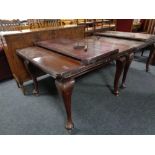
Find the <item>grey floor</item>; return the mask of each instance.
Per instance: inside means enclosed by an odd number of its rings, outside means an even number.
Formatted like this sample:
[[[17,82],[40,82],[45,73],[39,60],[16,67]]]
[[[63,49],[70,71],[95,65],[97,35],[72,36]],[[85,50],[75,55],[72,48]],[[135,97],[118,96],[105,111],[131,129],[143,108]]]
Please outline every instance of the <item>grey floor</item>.
[[[76,82],[73,93],[72,102],[72,110],[75,127],[72,133],[76,135],[81,134],[120,134],[118,135],[127,134],[155,134],[155,67],[151,66],[149,74],[145,72],[145,66],[144,62],[146,59],[146,55],[139,61],[133,61],[128,75],[127,84],[127,88],[123,90],[120,90],[120,96],[116,97],[111,93],[113,86],[113,79],[115,71],[115,65],[113,64],[84,76],[76,80]],[[3,135],[10,134],[16,135],[25,134],[23,135],[31,134],[37,135],[58,134],[60,135],[65,134],[69,134],[64,127],[65,121],[65,110],[63,104],[59,98],[52,78],[50,76],[39,81],[40,93],[38,97],[31,95],[32,87],[31,83],[26,83],[27,94],[25,97],[19,89],[18,89],[14,80],[4,81],[0,83],[0,134]]]

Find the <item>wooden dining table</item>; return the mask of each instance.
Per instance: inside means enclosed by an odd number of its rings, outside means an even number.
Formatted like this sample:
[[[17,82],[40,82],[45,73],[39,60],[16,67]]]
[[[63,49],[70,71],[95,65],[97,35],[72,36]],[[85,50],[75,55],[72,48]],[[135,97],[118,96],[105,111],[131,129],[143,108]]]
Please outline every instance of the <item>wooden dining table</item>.
[[[115,38],[104,37],[96,35],[97,36],[88,37],[81,39],[71,39],[63,38],[48,40],[40,41],[34,43],[34,46],[24,48],[16,50],[17,55],[21,58],[24,63],[27,70],[31,76],[33,80],[34,84],[34,89],[33,93],[39,94],[38,82],[37,81],[37,76],[35,76],[35,68],[38,68],[44,72],[50,75],[55,79],[55,83],[59,93],[63,100],[65,107],[67,116],[66,129],[70,130],[73,129],[74,125],[72,117],[71,102],[72,93],[76,78],[77,78],[87,73],[100,68],[108,64],[113,61],[116,61],[116,72],[114,76],[114,93],[117,97],[119,94],[119,82],[122,72],[124,77],[122,78],[121,87],[125,89],[125,84],[128,70],[131,62],[133,58],[133,52],[137,51],[137,50],[145,47],[146,43],[139,41],[135,41],[123,39],[122,40]],[[152,43],[148,42],[148,46]]]

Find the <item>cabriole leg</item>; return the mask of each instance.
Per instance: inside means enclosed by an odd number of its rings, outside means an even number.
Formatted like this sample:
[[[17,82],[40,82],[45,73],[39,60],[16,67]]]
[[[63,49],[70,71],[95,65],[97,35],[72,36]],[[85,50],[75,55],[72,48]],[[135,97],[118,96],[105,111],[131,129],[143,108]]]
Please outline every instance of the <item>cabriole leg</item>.
[[[62,81],[60,80],[55,80],[55,83],[59,93],[63,100],[65,106],[67,117],[66,129],[70,130],[74,128],[74,125],[72,120],[71,109],[71,98],[74,85],[75,82],[74,79],[69,79],[67,80]]]

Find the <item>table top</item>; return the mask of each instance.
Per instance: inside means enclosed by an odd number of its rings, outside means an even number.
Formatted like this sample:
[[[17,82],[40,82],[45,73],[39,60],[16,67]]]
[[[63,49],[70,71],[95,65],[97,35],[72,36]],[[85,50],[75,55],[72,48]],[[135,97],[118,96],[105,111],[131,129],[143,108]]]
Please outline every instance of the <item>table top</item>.
[[[78,40],[60,38],[62,39],[51,40],[38,42],[37,41],[36,45],[42,47],[59,53],[76,59],[80,61],[85,64],[89,64],[94,62],[98,60],[99,59],[107,57],[111,55],[116,54],[116,52],[122,53],[123,52],[127,52],[127,51],[136,49],[138,46],[138,48],[144,43],[137,41],[130,41],[126,40],[122,41],[123,40],[113,38],[111,39],[107,37],[98,37],[92,36],[94,37],[88,37],[84,39]],[[87,47],[87,51],[84,50],[84,48],[77,49],[73,48],[77,45],[75,44],[86,45]]]
[[[55,78],[67,78],[87,71],[91,68],[95,67],[99,64],[102,64],[118,58],[119,54],[125,52],[132,51],[143,44],[143,42],[137,41],[125,40],[123,41],[119,39],[106,37],[92,36],[94,37],[89,37],[84,39],[78,40],[80,39],[67,39],[63,38],[52,40],[37,42],[36,41],[35,46],[17,50],[17,55],[29,61],[47,73],[51,75]],[[88,46],[86,52],[83,48],[77,49],[74,48],[78,41],[79,45],[80,43],[85,44]]]
[[[107,31],[103,32],[98,32],[94,34],[97,35],[110,37],[113,37],[127,39],[135,40],[140,41],[144,41],[153,40],[151,39],[155,40],[155,35],[146,34],[142,33],[136,33],[128,32],[114,31]]]
[[[112,46],[111,43],[98,40],[96,37],[88,37],[90,38],[80,39],[68,39],[62,38],[53,40],[49,40],[45,41],[37,42],[36,45],[42,47],[56,52],[67,56],[71,57],[80,61],[84,64],[89,64],[94,62],[98,60],[99,59],[104,58],[117,53],[119,47],[117,46]]]
[[[70,75],[68,74],[73,74],[77,72],[82,68],[85,66],[82,66],[80,62],[76,60],[69,57],[64,56],[60,54],[53,52],[43,48],[32,46],[34,47],[29,47],[22,49],[17,50],[17,55],[18,55],[23,58],[29,61],[37,66],[47,73],[51,75],[52,75],[52,77],[56,78],[63,77],[61,76],[66,77]]]
[[[145,45],[146,47],[146,43],[142,42],[143,41],[132,40],[122,39],[110,37],[102,36],[96,36],[100,41],[107,42],[111,44],[111,46],[114,46],[119,48],[119,53],[124,53],[128,51],[129,50],[137,50],[144,47]]]

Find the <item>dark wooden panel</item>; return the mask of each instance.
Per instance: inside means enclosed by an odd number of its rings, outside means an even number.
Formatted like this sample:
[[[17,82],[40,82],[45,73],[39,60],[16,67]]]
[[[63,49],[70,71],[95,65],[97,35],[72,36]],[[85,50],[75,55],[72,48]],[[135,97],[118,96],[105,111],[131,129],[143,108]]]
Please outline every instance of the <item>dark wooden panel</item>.
[[[116,31],[130,32],[132,31],[133,23],[133,19],[117,19],[116,22]]]

